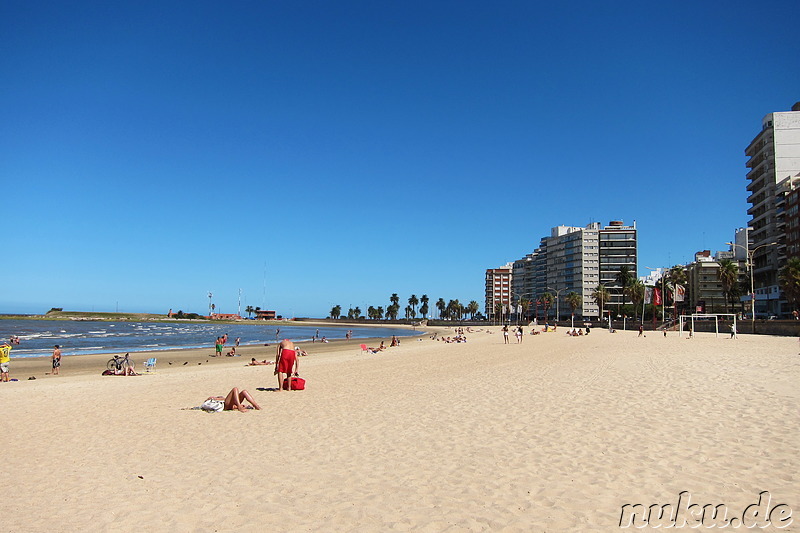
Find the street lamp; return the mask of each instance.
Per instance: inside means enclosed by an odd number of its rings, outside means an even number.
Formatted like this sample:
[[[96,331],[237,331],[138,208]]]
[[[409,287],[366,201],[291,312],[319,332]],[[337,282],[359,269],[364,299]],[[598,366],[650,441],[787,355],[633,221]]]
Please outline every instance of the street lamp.
[[[776,242],[766,243],[758,246],[752,250],[750,250],[746,247],[732,242],[727,242],[725,243],[734,247],[739,247],[744,249],[748,257],[748,266],[750,281],[751,292],[750,290],[751,305],[751,333],[754,333],[755,313],[755,304],[754,281],[754,263],[753,259],[756,251],[760,248],[779,244]]]
[[[559,293],[563,290],[565,290],[565,288],[564,288],[557,290],[553,288],[547,287],[546,286],[546,290],[551,290],[556,292],[557,315],[555,320],[556,324],[557,324],[560,319]]]

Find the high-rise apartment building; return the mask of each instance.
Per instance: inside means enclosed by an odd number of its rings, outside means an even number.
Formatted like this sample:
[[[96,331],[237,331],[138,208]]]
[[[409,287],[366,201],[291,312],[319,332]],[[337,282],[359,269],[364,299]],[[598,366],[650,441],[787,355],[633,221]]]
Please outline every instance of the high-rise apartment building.
[[[747,210],[751,218],[749,223],[755,292],[755,314],[770,315],[786,315],[792,310],[782,309],[778,273],[790,255],[786,234],[789,229],[786,223],[786,201],[800,183],[800,101],[792,107],[792,111],[770,113],[763,118],[761,131],[746,148],[745,154],[748,158],[746,165],[750,170],[747,175],[749,196],[747,200],[751,207]]]
[[[498,304],[505,309],[499,314],[506,314],[512,303],[512,289],[511,285],[513,274],[511,262],[502,267],[486,270],[485,281],[485,314],[487,318],[494,319],[496,314],[495,310]]]
[[[612,221],[607,227],[594,222],[585,227],[559,226],[552,228],[550,236],[542,238],[538,249],[513,263],[512,299],[516,304],[522,297],[536,303],[544,293],[549,293],[556,299],[547,314],[554,318],[558,313],[562,319],[572,314],[572,310],[566,298],[569,293],[574,292],[581,296],[581,306],[575,309],[575,316],[583,318],[598,319],[600,310],[592,295],[601,283],[613,297],[607,305],[615,306],[626,302],[616,278],[623,266],[627,266],[634,279],[637,272],[637,235],[635,223],[631,226],[626,226],[620,221]],[[531,309],[529,314],[544,317],[544,309]]]

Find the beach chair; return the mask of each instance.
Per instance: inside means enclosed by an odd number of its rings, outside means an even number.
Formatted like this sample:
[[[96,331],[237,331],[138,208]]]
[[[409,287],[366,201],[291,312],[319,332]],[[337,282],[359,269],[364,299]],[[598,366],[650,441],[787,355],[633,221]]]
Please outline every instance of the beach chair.
[[[369,351],[366,344],[360,344],[361,352],[362,354],[367,353],[369,353]]]
[[[157,359],[155,358],[149,358],[144,364],[147,373],[148,372],[155,372],[155,368]]]

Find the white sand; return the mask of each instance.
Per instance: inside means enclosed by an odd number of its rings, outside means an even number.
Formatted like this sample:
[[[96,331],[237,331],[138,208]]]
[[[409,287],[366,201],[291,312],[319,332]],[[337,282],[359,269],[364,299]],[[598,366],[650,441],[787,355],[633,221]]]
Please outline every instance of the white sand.
[[[180,367],[161,365],[155,375],[129,378],[82,375],[0,384],[3,412],[0,523],[1,531],[522,531],[617,531],[623,503],[675,503],[681,491],[690,491],[693,504],[725,503],[735,517],[767,489],[776,503],[786,503],[796,512],[795,523],[783,531],[800,530],[798,467],[800,372],[797,338],[741,335],[737,341],[702,333],[693,339],[596,330],[588,337],[570,338],[560,332],[525,337],[523,345],[504,345],[498,327],[495,334],[475,333],[465,345],[411,340],[378,355],[364,355],[350,345],[300,360],[309,387],[303,392],[264,392],[256,388],[276,386],[271,367],[244,367],[241,358],[225,364]],[[188,410],[212,394],[224,394],[233,386],[248,389],[262,405],[263,411],[213,413]]]

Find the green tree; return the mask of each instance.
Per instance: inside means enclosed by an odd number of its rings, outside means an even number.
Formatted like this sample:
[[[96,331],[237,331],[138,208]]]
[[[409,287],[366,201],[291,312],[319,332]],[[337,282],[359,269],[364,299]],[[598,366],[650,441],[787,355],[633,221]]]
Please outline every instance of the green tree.
[[[548,311],[552,306],[554,302],[554,296],[549,292],[544,292],[539,298],[539,303],[543,306],[544,310],[545,320],[547,320],[548,315]]]
[[[444,318],[445,311],[446,309],[446,305],[445,301],[441,298],[439,298],[435,305],[439,311],[439,317],[440,319]]]
[[[578,308],[582,305],[582,296],[574,291],[570,291],[566,296],[566,301],[571,309],[572,316],[574,317],[575,311]]]
[[[246,313],[248,314],[248,318],[250,318],[252,313],[255,311],[254,307],[250,305],[248,305],[245,309]]]
[[[735,312],[734,305],[734,295],[738,298],[738,264],[729,259],[722,259],[719,263],[718,277],[722,287],[722,291],[731,312]]]
[[[798,310],[798,305],[800,305],[800,257],[793,257],[787,261],[786,265],[779,271],[779,281],[782,289],[788,301],[794,310]]]
[[[477,312],[479,311],[480,307],[477,301],[473,300],[471,301],[470,301],[466,309],[466,311],[470,314],[470,318],[474,318]]]
[[[360,319],[361,315],[361,311],[359,307],[358,306],[353,309],[353,318],[356,320]]]
[[[423,317],[423,319],[427,319],[427,315],[429,311],[429,297],[425,294],[423,294],[420,298],[421,305],[420,309],[420,313]]]
[[[384,314],[384,310],[382,306],[378,306],[376,310],[376,318],[380,320],[381,319],[383,319]]]
[[[633,304],[634,308],[635,321],[638,320],[638,310],[641,303],[643,302],[645,294],[645,288],[644,284],[641,280],[635,279],[628,288],[628,297]]]
[[[624,302],[625,298],[628,294],[628,287],[634,282],[636,278],[630,271],[628,265],[623,265],[620,269],[616,276],[616,282],[619,283],[621,296],[620,301],[620,307]]]
[[[397,293],[393,293],[390,297],[390,303],[394,305],[399,305],[399,295],[398,297]]]
[[[494,306],[494,315],[495,313],[494,320],[497,321],[501,321],[503,317],[503,304],[500,302],[496,302]]]
[[[525,318],[525,322],[529,321],[529,311],[532,305],[532,301],[527,298],[523,297],[519,299],[519,304],[522,310],[522,313]]]
[[[417,296],[413,294],[409,297],[408,302],[412,309],[412,318],[415,318],[416,314],[416,307],[419,303]]]
[[[604,310],[605,304],[610,300],[610,294],[604,285],[600,284],[596,288],[592,293],[592,297],[600,308],[600,314],[602,318]]]
[[[330,314],[331,318],[335,320],[336,319],[338,319],[341,315],[341,309],[342,311],[341,305],[336,305],[331,309]]]

